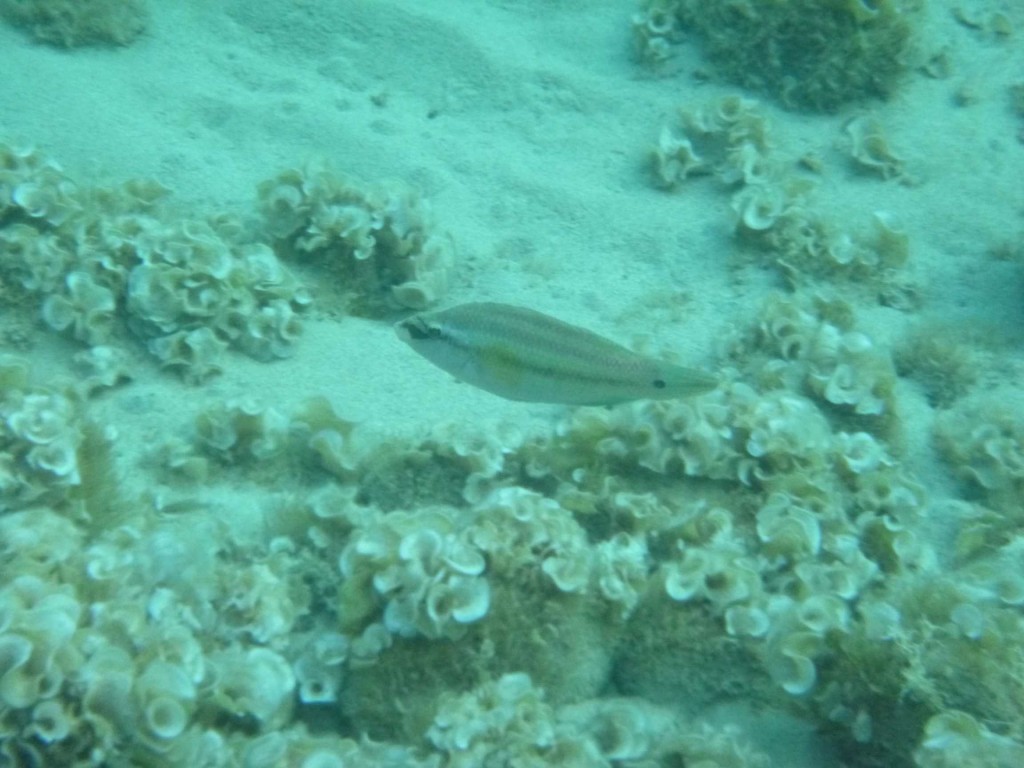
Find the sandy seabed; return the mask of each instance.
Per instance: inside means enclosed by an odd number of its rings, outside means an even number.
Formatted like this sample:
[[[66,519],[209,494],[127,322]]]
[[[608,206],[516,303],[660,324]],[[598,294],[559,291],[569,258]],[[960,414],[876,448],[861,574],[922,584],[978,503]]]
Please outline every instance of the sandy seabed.
[[[34,43],[16,29],[0,26],[0,136],[38,146],[82,184],[113,184],[128,178],[156,178],[193,210],[253,215],[258,182],[317,157],[368,181],[399,179],[413,185],[429,200],[438,226],[452,236],[457,256],[453,285],[442,304],[495,300],[531,306],[620,341],[666,350],[693,365],[715,366],[724,338],[753,321],[766,296],[788,289],[779,271],[739,249],[728,192],[710,179],[696,179],[671,192],[652,185],[649,154],[663,125],[675,123],[679,107],[697,108],[728,94],[756,98],[771,127],[776,157],[820,157],[815,202],[824,215],[851,228],[864,228],[876,210],[892,213],[910,238],[907,278],[919,288],[920,305],[904,312],[851,293],[859,328],[887,349],[916,327],[948,327],[985,363],[975,392],[1021,392],[1024,305],[1024,125],[1009,107],[1009,86],[1024,82],[1023,19],[1016,8],[1018,32],[1006,41],[958,22],[942,3],[932,3],[917,39],[918,54],[948,49],[953,74],[940,80],[912,71],[891,100],[853,106],[827,116],[781,110],[769,98],[692,76],[702,66],[698,45],[681,45],[667,72],[655,74],[636,61],[629,30],[634,4],[620,0],[264,2],[153,3],[147,31],[129,47],[64,50]],[[247,396],[288,413],[312,395],[325,395],[343,417],[383,432],[414,435],[437,423],[549,422],[564,413],[560,407],[507,402],[457,382],[416,356],[396,338],[388,322],[311,313],[293,357],[266,364],[229,352],[223,374],[199,388],[187,386],[141,354],[134,381],[91,402],[90,415],[117,428],[117,452],[129,484],[150,484],[137,462],[161,436],[187,434],[200,404]],[[958,482],[937,456],[930,437],[935,410],[912,381],[899,381],[905,466],[939,497],[960,493]],[[859,173],[840,146],[844,122],[866,112],[878,118],[914,184]],[[33,325],[28,355],[40,379],[67,374],[77,344]],[[250,503],[259,490],[218,489],[215,504]]]

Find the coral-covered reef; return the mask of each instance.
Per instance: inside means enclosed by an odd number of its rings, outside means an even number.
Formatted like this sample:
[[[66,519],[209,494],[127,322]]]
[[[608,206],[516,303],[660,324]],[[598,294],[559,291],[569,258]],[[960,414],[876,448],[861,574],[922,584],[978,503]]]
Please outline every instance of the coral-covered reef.
[[[259,185],[260,208],[270,237],[281,256],[301,265],[311,265],[329,277],[329,283],[337,285],[337,303],[345,310],[376,317],[399,308],[422,309],[437,301],[446,292],[452,264],[452,250],[448,238],[435,230],[426,200],[411,190],[396,184],[371,186],[340,174],[324,164],[311,163],[302,170],[287,170]]]
[[[868,285],[876,301],[905,309],[914,303],[914,289],[900,271],[909,256],[909,238],[896,217],[887,211],[874,211],[868,229],[853,230],[824,213],[813,195],[815,182],[808,174],[796,172],[797,162],[780,159],[773,149],[771,125],[757,101],[733,95],[700,106],[680,109],[678,124],[664,126],[650,156],[653,180],[657,186],[673,191],[696,178],[707,175],[731,194],[735,234],[740,243],[775,265],[790,284],[797,287],[823,283],[842,283],[847,291]],[[843,140],[854,166],[884,179],[903,176],[903,162],[889,149],[877,121],[865,118],[849,122]]]
[[[84,188],[74,183],[54,161],[33,148],[0,143],[0,269],[10,301],[38,301],[44,323],[92,348],[125,347],[126,339],[135,338],[164,366],[181,372],[187,380],[202,382],[221,369],[223,350],[233,346],[261,360],[288,356],[302,328],[298,316],[312,300],[305,288],[280,264],[268,245],[246,238],[237,220],[227,216],[197,217],[170,204],[169,191],[154,181],[133,180],[114,187]]]
[[[194,412],[194,425],[154,447],[140,468],[180,492],[174,502],[129,491],[109,439],[90,419],[89,387],[38,383],[25,363],[9,358],[0,367],[0,726],[7,760],[93,765],[100,754],[143,763],[466,766],[486,764],[766,766],[771,748],[754,730],[705,724],[702,713],[719,708],[768,711],[815,726],[819,749],[857,765],[946,765],[945,743],[990,762],[1020,752],[1021,692],[1006,687],[1006,671],[1024,668],[1019,642],[1024,581],[1012,566],[1020,552],[1019,467],[1012,454],[1019,427],[1008,414],[953,410],[940,424],[939,445],[1000,518],[969,502],[940,506],[963,529],[953,557],[933,551],[915,531],[937,507],[902,462],[892,363],[858,330],[852,310],[838,301],[798,297],[772,299],[738,338],[738,380],[692,401],[643,401],[610,409],[581,408],[550,426],[442,425],[417,438],[386,437],[346,420],[322,397],[287,412],[249,400],[211,401]],[[231,527],[207,511],[221,484],[253,486],[266,498],[256,526]]]
[[[908,65],[918,1],[878,0],[787,0],[727,0],[711,4],[693,0],[648,0],[634,19],[634,36],[641,59],[654,63],[663,62],[684,32],[692,32],[699,38],[705,56],[723,78],[752,90],[767,93],[788,107],[833,112],[847,103],[892,95]]]
[[[0,142],[0,340],[16,352],[23,332],[54,334],[60,362],[0,354],[0,765],[371,768],[761,768],[799,764],[869,768],[1024,765],[1024,399],[1016,357],[993,361],[964,333],[907,316],[921,298],[906,275],[912,235],[892,212],[869,210],[851,222],[816,145],[799,159],[785,157],[766,108],[747,95],[720,95],[683,107],[648,155],[654,183],[670,196],[702,183],[721,193],[725,242],[776,283],[756,302],[741,284],[713,347],[722,383],[702,396],[543,412],[545,422],[443,421],[401,433],[325,393],[296,403],[243,383],[188,387],[158,424],[127,451],[118,435],[143,432],[124,392],[147,363],[201,386],[244,356],[286,367],[314,305],[325,328],[345,312],[366,317],[352,332],[444,299],[453,274],[453,249],[422,195],[402,183],[366,182],[319,161],[284,170],[258,184],[250,211],[199,213],[152,179],[102,186],[81,184],[38,149]],[[642,55],[660,65],[691,34],[721,75],[794,108],[833,111],[898,89],[920,8],[914,0],[648,0],[633,27]],[[847,178],[908,211],[908,162],[875,115],[845,114],[828,125]],[[75,3],[97,25],[119,8],[122,32],[79,32],[69,4],[0,0],[0,6],[44,40],[62,45],[131,41],[136,1]],[[1003,35],[1002,12],[957,13],[960,25]],[[838,194],[831,211],[817,198],[819,186]],[[1006,261],[1020,256],[1015,241],[999,247]],[[668,274],[652,255],[647,277]]]
[[[137,341],[165,367],[180,372],[187,381],[202,383],[222,370],[224,351],[232,347],[262,361],[290,356],[301,333],[301,314],[310,307],[314,297],[277,256],[300,260],[295,269],[327,272],[336,294],[324,290],[319,298],[328,306],[337,297],[336,310],[378,315],[404,308],[424,308],[444,294],[452,267],[449,240],[433,231],[425,201],[413,191],[362,186],[317,166],[306,172],[286,172],[260,186],[260,207],[266,232],[249,233],[239,217],[225,214],[198,216],[172,201],[168,190],[154,181],[134,180],[110,187],[80,187],[38,149],[0,142],[0,275],[9,303],[38,302],[44,324],[88,346],[88,359],[107,368]]]
[[[38,41],[69,48],[86,45],[128,45],[146,28],[147,12],[143,0],[0,0],[0,15],[13,24],[24,28]]]

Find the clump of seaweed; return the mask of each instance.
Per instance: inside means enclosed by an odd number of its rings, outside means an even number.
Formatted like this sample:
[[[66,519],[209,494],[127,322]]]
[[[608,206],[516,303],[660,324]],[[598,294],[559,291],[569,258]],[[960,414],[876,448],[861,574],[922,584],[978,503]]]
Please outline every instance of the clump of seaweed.
[[[699,37],[705,55],[723,78],[747,88],[770,94],[787,107],[832,112],[849,103],[891,96],[907,68],[913,29],[911,22],[917,3],[898,0],[826,0],[789,0],[753,0],[708,3],[697,0],[648,0],[645,9],[634,18],[634,34],[641,58],[655,64],[669,57],[672,44],[687,30]]]

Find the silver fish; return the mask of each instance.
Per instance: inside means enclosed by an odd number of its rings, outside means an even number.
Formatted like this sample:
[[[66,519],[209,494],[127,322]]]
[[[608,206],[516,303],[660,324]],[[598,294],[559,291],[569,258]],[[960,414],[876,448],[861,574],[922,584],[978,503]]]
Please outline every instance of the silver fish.
[[[641,399],[664,399],[686,397],[709,391],[718,384],[713,374],[640,355],[589,331],[527,308],[497,303],[469,303],[438,311],[421,313],[400,321],[395,327],[398,336],[429,361],[462,381],[511,400],[578,405],[607,405]]]

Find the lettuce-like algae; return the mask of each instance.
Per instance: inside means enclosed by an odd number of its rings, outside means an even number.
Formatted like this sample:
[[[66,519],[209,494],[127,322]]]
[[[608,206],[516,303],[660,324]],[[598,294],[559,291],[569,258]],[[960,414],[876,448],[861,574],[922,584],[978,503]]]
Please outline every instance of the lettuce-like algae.
[[[128,45],[144,31],[148,14],[143,0],[0,0],[0,14],[13,24],[24,28],[38,41],[69,48],[86,45]]]
[[[695,0],[650,0],[634,21],[635,36],[643,59],[663,61],[683,31],[693,31],[699,39],[704,54],[722,78],[752,90],[767,93],[788,107],[833,112],[847,104],[874,98],[886,98],[894,93],[907,68],[917,2],[844,0],[726,0],[712,4]]]

